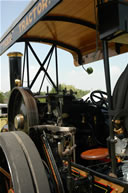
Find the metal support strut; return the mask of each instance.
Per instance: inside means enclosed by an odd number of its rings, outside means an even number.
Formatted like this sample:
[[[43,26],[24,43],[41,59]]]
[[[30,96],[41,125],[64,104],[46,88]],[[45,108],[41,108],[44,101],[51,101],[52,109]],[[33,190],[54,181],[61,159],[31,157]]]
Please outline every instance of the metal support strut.
[[[103,47],[104,64],[105,75],[106,83],[106,87],[108,95],[108,97],[109,111],[113,110],[112,109],[112,102],[111,91],[110,76],[109,62],[108,51],[108,44],[106,40],[104,40],[102,41]],[[112,167],[112,173],[115,174],[116,174],[116,165],[115,150],[114,134],[114,132],[112,126],[112,117],[113,116],[109,115],[109,126],[110,140],[109,138],[110,144],[110,155]]]

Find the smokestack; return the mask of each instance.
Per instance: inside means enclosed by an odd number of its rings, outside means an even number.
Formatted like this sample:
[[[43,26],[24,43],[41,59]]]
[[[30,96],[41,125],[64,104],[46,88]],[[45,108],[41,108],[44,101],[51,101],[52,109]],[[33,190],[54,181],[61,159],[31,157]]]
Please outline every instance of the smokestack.
[[[10,80],[10,85],[11,91],[16,85],[18,81],[18,86],[20,85],[21,81],[21,67],[22,69],[21,60],[23,55],[21,54],[23,53],[17,52],[10,52],[12,53],[8,53],[7,55],[9,58],[9,64]]]

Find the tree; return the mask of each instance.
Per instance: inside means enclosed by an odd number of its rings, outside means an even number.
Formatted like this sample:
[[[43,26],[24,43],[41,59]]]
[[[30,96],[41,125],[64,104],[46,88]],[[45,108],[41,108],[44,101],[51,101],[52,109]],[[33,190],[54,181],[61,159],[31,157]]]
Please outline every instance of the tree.
[[[82,97],[90,92],[89,90],[83,90],[75,88],[73,85],[60,84],[59,87],[59,92],[61,92],[66,89],[68,91],[72,90],[75,94],[77,98],[81,98]],[[56,93],[55,87],[54,89],[53,87],[50,91],[50,93]]]
[[[10,91],[6,91],[8,92],[3,93],[4,97],[4,103],[8,103],[8,102],[10,95]]]
[[[4,96],[2,92],[0,92],[0,103],[4,103]]]

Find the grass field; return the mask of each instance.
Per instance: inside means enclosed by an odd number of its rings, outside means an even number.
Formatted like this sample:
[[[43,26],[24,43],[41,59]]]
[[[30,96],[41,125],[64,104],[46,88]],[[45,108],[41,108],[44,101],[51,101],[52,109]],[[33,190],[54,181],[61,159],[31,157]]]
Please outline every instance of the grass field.
[[[3,126],[7,124],[7,118],[0,118],[0,132],[1,130],[3,127]]]

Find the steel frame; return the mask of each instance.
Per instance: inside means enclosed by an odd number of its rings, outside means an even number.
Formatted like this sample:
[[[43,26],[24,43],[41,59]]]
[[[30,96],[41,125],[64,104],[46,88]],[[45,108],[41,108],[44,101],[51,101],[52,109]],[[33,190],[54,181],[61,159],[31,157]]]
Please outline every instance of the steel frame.
[[[82,55],[79,49],[68,44],[66,44],[62,42],[55,40],[40,38],[41,39],[37,38],[22,38],[22,40],[18,40],[18,42],[27,41],[37,42],[41,42],[48,43],[60,46],[64,48],[66,48],[72,51],[77,53],[78,57],[78,61],[81,66],[82,62]],[[81,25],[85,27],[91,28],[92,30],[96,30],[96,25],[90,22],[80,19],[68,17],[62,16],[46,16],[42,18],[41,21],[57,21],[66,22],[73,23]]]
[[[20,40],[17,42],[36,42],[41,43],[41,42],[45,43],[49,43],[53,45],[59,46],[65,48],[74,52],[78,55],[78,62],[81,66],[82,64],[82,55],[79,49],[68,44],[66,44],[62,42],[55,40],[47,39],[39,38],[41,39],[35,38],[23,38],[22,41]]]
[[[58,94],[59,79],[58,72],[58,64],[57,49],[56,45],[52,45],[52,46],[49,51],[43,62],[41,62],[35,51],[31,45],[27,40],[25,43],[24,55],[23,64],[22,80],[22,84],[23,86],[24,78],[25,68],[25,64],[26,62],[27,74],[27,86],[30,90],[32,88],[40,73],[42,70],[44,73],[44,75],[40,86],[39,93],[41,92],[41,89],[43,85],[46,75],[52,85],[55,89]],[[37,61],[40,66],[39,70],[38,71],[32,81],[30,85],[29,70],[29,58],[28,53],[29,55],[28,48],[30,49],[33,55]],[[53,53],[54,49],[55,51],[55,58],[56,74],[56,83],[54,83],[54,82],[50,76],[47,71],[48,71],[48,69]],[[47,62],[48,62],[46,69],[45,70],[44,66],[46,63]]]
[[[77,53],[78,57],[78,60],[79,64],[82,64],[82,56],[80,50],[77,48],[59,41],[47,39],[29,38],[22,38],[22,40],[18,40],[18,42],[25,42],[24,56],[23,63],[23,68],[22,85],[23,85],[24,76],[25,66],[25,61],[26,59],[27,73],[27,87],[31,89],[35,82],[41,71],[44,71],[44,76],[39,90],[39,94],[40,92],[44,82],[45,76],[47,76],[49,80],[55,89],[58,94],[59,79],[58,72],[58,65],[57,50],[57,46],[62,46],[60,47],[66,48],[72,51]],[[95,30],[96,29],[96,25],[92,23],[80,19],[67,17],[61,16],[46,16],[41,20],[50,21],[60,21],[74,23],[78,24],[91,28]],[[52,44],[52,46],[42,64],[36,53],[29,42],[31,41],[32,42],[41,42],[48,43]],[[30,85],[29,68],[29,61],[28,52],[28,48],[30,49],[40,66],[40,67],[37,73],[31,83]],[[51,59],[53,52],[54,48],[55,50],[55,54],[56,72],[56,85],[53,81],[47,72]],[[49,59],[46,69],[45,70],[44,66],[48,59]]]

